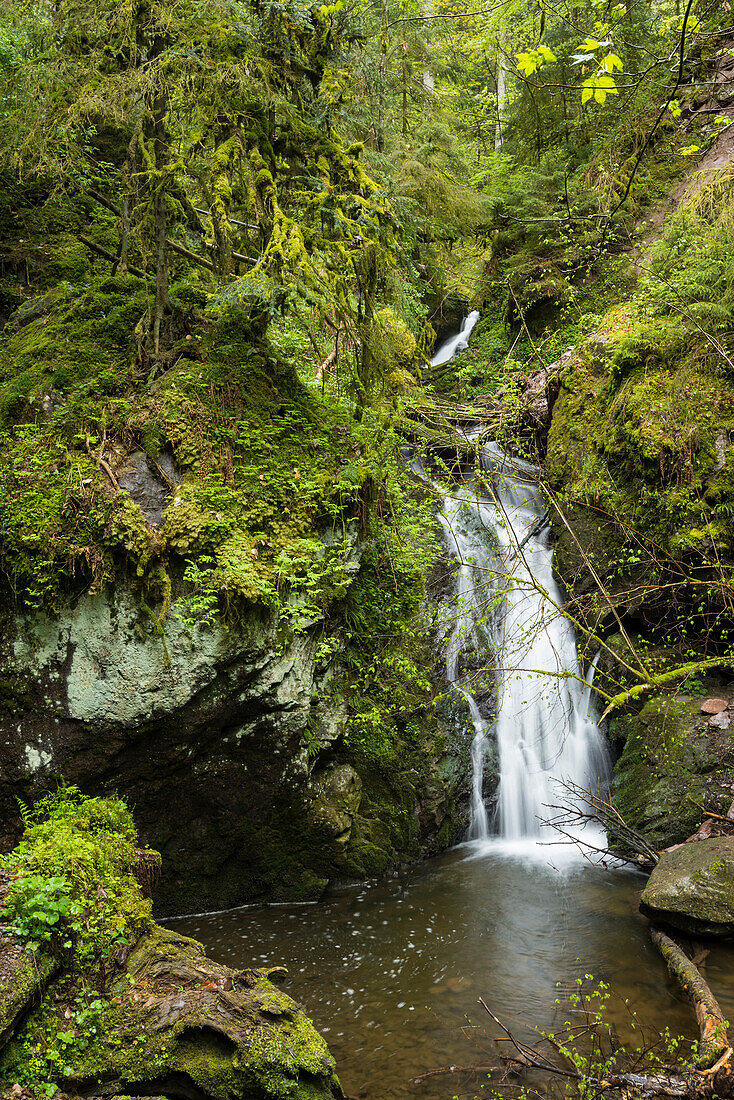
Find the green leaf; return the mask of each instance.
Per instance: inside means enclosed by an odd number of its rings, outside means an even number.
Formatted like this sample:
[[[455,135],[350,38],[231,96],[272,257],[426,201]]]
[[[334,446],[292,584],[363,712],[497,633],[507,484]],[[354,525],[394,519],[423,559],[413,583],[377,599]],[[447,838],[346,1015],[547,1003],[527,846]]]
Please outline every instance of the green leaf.
[[[527,76],[534,74],[538,68],[537,60],[534,55],[528,52],[523,52],[515,55],[518,62],[518,68]]]

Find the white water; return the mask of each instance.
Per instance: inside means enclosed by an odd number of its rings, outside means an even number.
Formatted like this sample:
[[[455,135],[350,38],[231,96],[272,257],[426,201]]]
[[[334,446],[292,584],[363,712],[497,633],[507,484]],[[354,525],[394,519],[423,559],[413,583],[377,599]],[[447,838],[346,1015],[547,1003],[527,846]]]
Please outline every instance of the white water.
[[[564,796],[558,782],[568,782],[584,787],[606,784],[609,769],[607,748],[593,715],[590,667],[588,683],[580,669],[573,626],[560,610],[562,600],[553,575],[546,509],[534,466],[506,455],[495,442],[481,442],[481,428],[466,436],[476,442],[484,473],[481,485],[471,480],[445,493],[441,520],[447,550],[458,562],[446,651],[446,678],[468,704],[473,724],[471,820],[467,839],[481,841],[490,837],[490,823],[483,796],[484,768],[492,740],[496,741],[499,779],[495,829],[511,850],[525,850],[539,840],[559,839],[542,821],[552,815],[549,806]],[[462,666],[481,667],[490,664],[494,682],[494,723],[486,711],[486,687],[478,674],[462,671]]]
[[[479,311],[473,310],[465,317],[458,333],[451,337],[441,344],[431,360],[431,366],[441,365],[448,362],[460,351],[468,346],[470,335],[480,316]]]

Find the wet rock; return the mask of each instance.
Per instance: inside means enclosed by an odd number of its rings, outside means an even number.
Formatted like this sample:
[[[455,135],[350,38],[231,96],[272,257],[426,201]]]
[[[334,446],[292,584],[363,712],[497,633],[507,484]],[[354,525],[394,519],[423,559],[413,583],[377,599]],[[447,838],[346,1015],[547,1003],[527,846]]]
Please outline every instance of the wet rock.
[[[354,818],[359,808],[362,796],[363,782],[355,770],[350,764],[341,764],[331,768],[315,781],[315,797],[313,805],[313,813],[319,816],[331,833],[341,845],[345,845],[349,839]]]
[[[730,714],[725,711],[718,713],[709,718],[708,723],[709,726],[716,727],[722,729],[728,729],[731,723],[731,719]]]
[[[627,823],[643,835],[658,850],[684,841],[696,832],[708,810],[725,816],[732,798],[734,731],[729,724],[729,711],[719,711],[715,725],[702,711],[702,704],[711,697],[711,687],[721,689],[712,676],[708,692],[694,697],[662,692],[649,699],[637,714],[629,713],[616,716],[611,726],[612,736],[626,743],[615,768],[611,792],[615,804]]]
[[[672,851],[662,853],[659,862],[653,871],[641,899],[640,909],[653,920],[663,922],[683,931],[698,935],[731,936],[734,932],[734,837],[717,837],[680,845]]]
[[[130,455],[116,473],[117,479],[121,488],[127,491],[143,513],[148,526],[161,526],[163,519],[163,514],[171,494],[180,479],[174,465],[171,455],[164,452],[153,460],[142,451],[136,451]]]

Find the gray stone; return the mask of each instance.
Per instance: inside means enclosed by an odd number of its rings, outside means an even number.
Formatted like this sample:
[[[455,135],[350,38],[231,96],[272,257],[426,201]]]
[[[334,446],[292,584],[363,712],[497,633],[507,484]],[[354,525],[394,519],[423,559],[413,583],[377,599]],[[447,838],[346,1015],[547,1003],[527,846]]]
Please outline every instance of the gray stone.
[[[734,934],[734,837],[717,837],[683,844],[668,852],[663,852],[649,879],[640,903],[641,910],[652,919],[672,926],[685,932],[702,935],[727,936]]]
[[[163,520],[163,515],[174,485],[180,480],[170,455],[165,452],[161,453],[156,460],[151,460],[142,450],[130,454],[116,474],[120,487],[128,492],[135,503],[140,507],[148,526],[160,526]]]

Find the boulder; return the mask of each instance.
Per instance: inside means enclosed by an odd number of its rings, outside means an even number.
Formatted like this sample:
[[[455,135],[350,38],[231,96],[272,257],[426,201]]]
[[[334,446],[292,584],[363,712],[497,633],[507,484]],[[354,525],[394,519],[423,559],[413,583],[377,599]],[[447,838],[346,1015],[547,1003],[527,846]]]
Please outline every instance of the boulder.
[[[727,936],[734,934],[734,837],[717,837],[680,845],[671,851],[663,852],[649,879],[640,903],[641,910],[653,920],[670,925],[682,931],[698,935]]]
[[[68,1083],[82,1096],[101,1079],[106,1095],[152,1093],[219,1098],[234,1096],[291,1097],[328,1100],[343,1096],[328,1047],[296,1003],[268,980],[268,972],[261,970],[234,971],[207,958],[200,943],[158,926],[133,949],[125,972],[112,984],[98,1031],[98,1040],[70,1061]]]

